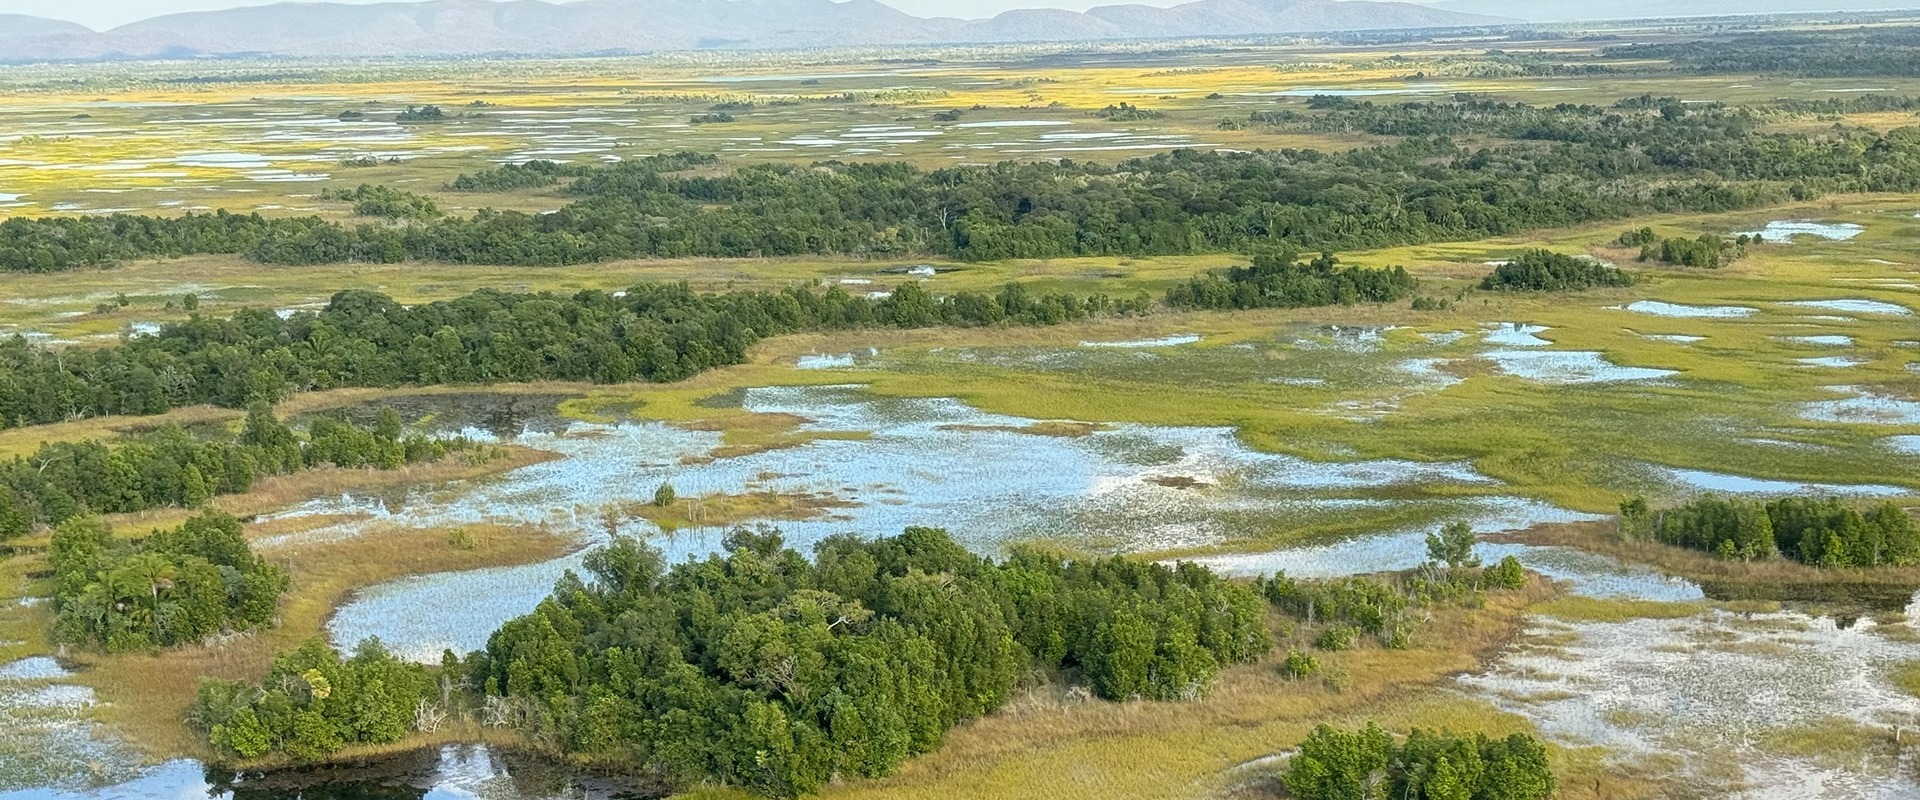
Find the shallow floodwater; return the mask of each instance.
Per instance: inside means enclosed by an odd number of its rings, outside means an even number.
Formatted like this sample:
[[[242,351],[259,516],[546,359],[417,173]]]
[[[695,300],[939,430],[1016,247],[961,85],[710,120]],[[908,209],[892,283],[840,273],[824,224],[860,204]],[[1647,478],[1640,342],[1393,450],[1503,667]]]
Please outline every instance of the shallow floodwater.
[[[1247,577],[1284,573],[1294,578],[1321,579],[1412,569],[1427,561],[1425,530],[1397,532],[1324,545],[1260,553],[1205,556],[1192,560],[1224,574]],[[1645,599],[1678,602],[1704,599],[1703,590],[1694,583],[1609,557],[1573,549],[1480,541],[1474,552],[1484,563],[1493,563],[1512,554],[1528,567],[1552,579],[1566,582],[1573,593],[1588,597]],[[1516,516],[1493,515],[1469,522],[1477,534],[1515,530]],[[1561,511],[1561,518],[1541,521],[1573,522],[1600,519],[1593,515]]]
[[[1592,351],[1494,350],[1484,354],[1507,374],[1548,384],[1571,384],[1629,382],[1661,379],[1679,374],[1676,370],[1624,366],[1612,363],[1600,353]]]
[[[577,423],[558,433],[528,433],[519,442],[560,452],[564,458],[515,471],[502,479],[415,493],[396,504],[346,498],[306,505],[291,514],[374,513],[374,521],[331,526],[299,537],[310,542],[357,535],[370,523],[425,527],[477,523],[542,524],[595,543],[605,537],[607,503],[646,500],[662,482],[671,482],[681,497],[759,492],[823,494],[853,504],[828,518],[777,523],[789,542],[803,550],[833,533],[888,535],[912,525],[941,525],[974,550],[991,554],[1015,539],[1060,538],[1094,550],[1139,552],[1204,546],[1269,532],[1276,520],[1310,520],[1409,509],[1444,518],[1476,519],[1502,513],[1512,528],[1565,517],[1569,512],[1496,494],[1498,483],[1461,464],[1384,460],[1328,464],[1251,451],[1229,429],[1121,425],[1080,437],[1054,437],[1021,432],[1037,420],[988,414],[951,399],[881,399],[856,386],[759,388],[743,393],[742,406],[757,412],[793,414],[810,420],[805,429],[826,434],[866,433],[865,439],[822,439],[806,446],[708,461],[719,435],[648,423],[597,425]],[[328,626],[339,643],[376,635],[410,657],[433,661],[443,649],[476,650],[499,623],[533,608],[565,570],[580,568],[578,555],[551,562],[466,573],[417,576],[367,590],[341,609]],[[664,534],[642,520],[620,520],[620,533],[644,536],[675,562],[719,551],[725,531],[715,528]],[[1488,497],[1445,497],[1445,487],[1478,487]],[[1394,499],[1374,498],[1390,488]]]
[[[1792,611],[1756,615],[1707,610],[1681,619],[1583,623],[1536,620],[1528,640],[1510,650],[1491,671],[1461,678],[1461,686],[1507,710],[1531,718],[1548,737],[1570,745],[1604,746],[1614,758],[1678,759],[1666,777],[1707,796],[1793,799],[1816,798],[1912,797],[1920,794],[1911,765],[1884,755],[1845,768],[1795,753],[1796,747],[1829,734],[1808,732],[1812,725],[1859,726],[1882,736],[1896,726],[1910,728],[1920,715],[1920,700],[1895,688],[1885,676],[1899,663],[1920,657],[1910,629],[1886,636],[1872,618],[1843,623]]]
[[[1628,304],[1622,308],[1631,312],[1673,318],[1739,318],[1751,316],[1758,313],[1758,309],[1744,306],[1700,306],[1677,304],[1660,301],[1643,300]]]
[[[1767,242],[1780,243],[1791,243],[1795,237],[1806,236],[1834,241],[1851,240],[1865,231],[1864,227],[1851,223],[1826,223],[1804,220],[1771,221],[1758,231],[1747,231],[1737,235],[1758,236]]]
[[[1782,305],[1861,314],[1872,314],[1896,316],[1914,316],[1913,310],[1905,306],[1881,301],[1854,298],[1848,299],[1802,301],[1791,301]]]
[[[77,788],[91,781],[113,782],[128,779],[138,774],[137,757],[93,722],[91,715],[96,701],[90,688],[70,683],[71,673],[49,657],[30,657],[0,665],[0,798],[10,799],[44,796],[52,787]]]
[[[1883,394],[1858,386],[1832,386],[1828,390],[1850,396],[1844,398],[1806,403],[1801,406],[1801,415],[1809,420],[1840,423],[1899,424],[1920,424],[1920,401]]]

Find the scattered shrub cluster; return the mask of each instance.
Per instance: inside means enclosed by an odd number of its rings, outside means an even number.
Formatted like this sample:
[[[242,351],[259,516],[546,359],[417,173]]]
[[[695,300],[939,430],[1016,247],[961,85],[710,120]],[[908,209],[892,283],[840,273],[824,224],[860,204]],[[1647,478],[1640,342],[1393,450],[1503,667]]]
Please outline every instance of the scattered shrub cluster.
[[[353,202],[356,215],[399,220],[426,220],[442,217],[443,213],[432,198],[382,185],[363,184],[351,190],[323,190],[318,195],[320,199]]]
[[[1615,267],[1589,258],[1555,253],[1541,248],[1526,251],[1499,265],[1481,283],[1481,289],[1508,291],[1573,291],[1596,287],[1615,287],[1632,285],[1634,276]]]
[[[118,652],[196,643],[210,636],[257,628],[271,621],[278,598],[289,586],[283,570],[255,556],[244,538],[239,520],[211,511],[192,518],[177,528],[156,532],[140,543],[114,537],[109,526],[95,518],[71,518],[54,529],[47,556],[54,578],[55,633],[58,639]]]
[[[1416,729],[1400,743],[1372,722],[1352,733],[1321,725],[1303,742],[1280,777],[1295,800],[1366,800],[1370,798],[1405,798],[1423,800],[1545,800],[1553,796],[1556,784],[1545,747],[1531,736],[1517,733],[1502,739],[1490,739],[1481,733],[1465,737]]]
[[[440,678],[423,666],[397,659],[376,640],[364,641],[349,658],[343,658],[323,641],[316,639],[276,659],[264,682],[258,685],[217,680],[203,680],[192,718],[216,748],[245,758],[258,758],[277,751],[302,760],[316,760],[352,744],[390,744],[421,728],[435,724],[448,697]]]
[[[1621,234],[1615,243],[1623,247],[1636,247],[1640,250],[1638,260],[1645,262],[1658,262],[1672,265],[1716,269],[1744,258],[1748,245],[1760,243],[1758,237],[1743,235],[1730,239],[1705,233],[1697,238],[1673,237],[1661,238],[1649,227]]]
[[[1180,308],[1226,309],[1285,308],[1391,302],[1411,296],[1418,283],[1404,268],[1339,267],[1333,254],[1324,253],[1310,262],[1299,262],[1296,252],[1285,251],[1255,258],[1249,267],[1232,267],[1223,274],[1216,272],[1202,275],[1170,289],[1165,299],[1168,305]]]

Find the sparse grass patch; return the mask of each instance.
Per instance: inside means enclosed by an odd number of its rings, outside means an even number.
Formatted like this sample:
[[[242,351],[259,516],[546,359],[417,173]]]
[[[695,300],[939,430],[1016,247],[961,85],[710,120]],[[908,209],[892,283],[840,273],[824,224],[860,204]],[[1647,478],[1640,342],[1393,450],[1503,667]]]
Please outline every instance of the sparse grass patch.
[[[1828,717],[1801,726],[1767,729],[1754,738],[1755,746],[1771,753],[1807,759],[1828,769],[1851,771],[1881,772],[1895,767],[1900,749],[1892,727],[1868,726],[1843,717]]]
[[[1887,679],[1902,691],[1912,696],[1920,698],[1920,659],[1902,662],[1889,671]]]
[[[1568,622],[1620,622],[1637,619],[1677,619],[1695,615],[1703,610],[1701,606],[1695,604],[1626,599],[1606,599],[1576,596],[1565,596],[1544,603],[1534,608],[1537,613]]]

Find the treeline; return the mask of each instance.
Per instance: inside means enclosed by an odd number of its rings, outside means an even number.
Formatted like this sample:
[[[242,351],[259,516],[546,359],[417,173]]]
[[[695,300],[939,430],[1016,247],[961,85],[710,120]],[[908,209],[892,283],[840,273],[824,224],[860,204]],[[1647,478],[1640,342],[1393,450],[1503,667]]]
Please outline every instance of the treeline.
[[[1321,724],[1304,740],[1280,777],[1294,800],[1365,800],[1372,797],[1417,800],[1546,800],[1554,795],[1556,784],[1545,747],[1531,736],[1515,733],[1503,739],[1490,739],[1481,733],[1466,737],[1415,729],[1400,743],[1371,721],[1365,728],[1347,733]]]
[[[1371,268],[1353,266],[1341,267],[1332,253],[1323,253],[1310,262],[1299,262],[1297,252],[1285,251],[1253,258],[1251,266],[1230,268],[1224,273],[1207,273],[1168,290],[1166,304],[1178,308],[1225,309],[1289,308],[1393,302],[1411,296],[1418,283],[1403,267]]]
[[[1309,150],[1174,152],[1107,165],[1066,160],[924,170],[907,163],[748,164],[719,169],[713,156],[674,154],[599,166],[532,165],[502,168],[454,180],[457,190],[493,190],[551,185],[568,175],[574,201],[550,215],[488,211],[416,224],[342,226],[310,217],[269,222],[242,216],[196,215],[180,218],[113,216],[10,221],[0,227],[0,269],[61,269],[191,253],[239,253],[272,264],[409,261],[533,265],[573,264],[620,258],[739,257],[828,254],[867,257],[937,254],[964,260],[1253,252],[1289,247],[1304,251],[1366,249],[1440,240],[1465,240],[1656,212],[1737,210],[1821,191],[1920,191],[1920,136],[1845,127],[1805,134],[1768,131],[1754,110],[1636,100],[1625,105],[1536,107],[1480,101],[1384,106],[1343,102],[1304,114],[1306,125],[1405,135],[1404,141],[1333,154]],[[1510,143],[1462,148],[1451,137],[1490,136]]]
[[[1835,498],[1815,499],[1788,497],[1766,502],[1708,495],[1676,508],[1654,510],[1638,497],[1622,505],[1621,535],[1707,552],[1726,559],[1752,561],[1783,557],[1813,566],[1828,567],[1912,566],[1920,563],[1920,531],[1904,509],[1888,501],[1863,510]]]
[[[1048,324],[1096,315],[1142,312],[1150,302],[1144,295],[1120,302],[1103,296],[1033,295],[1015,284],[994,295],[967,293],[936,297],[909,281],[888,297],[853,297],[838,288],[701,294],[684,285],[644,284],[618,294],[590,291],[567,297],[483,290],[461,298],[409,307],[374,292],[341,291],[318,313],[299,312],[283,319],[272,311],[245,309],[225,319],[200,316],[109,347],[49,350],[16,337],[0,341],[0,428],[100,415],[142,415],[205,402],[234,408],[299,392],[333,388],[559,380],[607,383],[680,380],[718,366],[740,363],[749,347],[766,337],[798,332],[893,326]]]
[[[1842,31],[1780,31],[1737,35],[1724,40],[1632,45],[1605,49],[1603,57],[1610,59],[1670,61],[1676,68],[1704,74],[1754,74],[1811,77],[1920,77],[1920,28],[1910,27],[1863,27]]]
[[[55,528],[47,554],[54,581],[55,636],[60,640],[120,652],[195,643],[212,636],[259,628],[271,622],[279,596],[288,589],[287,573],[253,554],[242,533],[241,523],[231,516],[210,512],[192,518],[177,528],[159,531],[137,543],[115,537],[108,525],[95,518],[72,518]]]
[[[216,439],[197,437],[172,424],[151,433],[111,443],[92,441],[43,443],[33,455],[0,462],[0,542],[24,534],[41,525],[56,525],[78,516],[134,512],[163,507],[201,508],[216,495],[247,493],[259,478],[324,466],[393,469],[407,463],[432,462],[471,445],[463,440],[402,436],[400,421],[393,409],[383,409],[370,429],[324,417],[314,419],[304,440],[260,403],[250,410],[243,431],[236,437]]]
[[[1517,291],[1572,291],[1598,287],[1617,287],[1633,285],[1634,278],[1631,274],[1589,257],[1565,255],[1542,249],[1532,249],[1501,263],[1479,285],[1484,290]]]
[[[1706,233],[1696,238],[1674,237],[1661,238],[1650,227],[1624,233],[1615,240],[1620,247],[1639,248],[1638,260],[1642,262],[1657,262],[1680,266],[1716,269],[1744,258],[1748,246],[1762,241],[1758,236],[1752,237],[1745,234],[1730,239]]]

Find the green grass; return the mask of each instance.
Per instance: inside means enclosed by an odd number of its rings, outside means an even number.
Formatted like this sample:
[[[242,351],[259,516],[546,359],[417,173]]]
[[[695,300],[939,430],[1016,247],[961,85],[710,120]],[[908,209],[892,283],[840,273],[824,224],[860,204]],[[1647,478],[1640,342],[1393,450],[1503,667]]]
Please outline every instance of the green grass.
[[[1920,698],[1920,660],[1904,661],[1894,667],[1888,674],[1888,679],[1902,691],[1912,696]]]
[[[1637,619],[1677,619],[1692,616],[1704,610],[1703,606],[1697,604],[1626,599],[1604,599],[1576,596],[1564,596],[1536,606],[1534,611],[1542,615],[1567,622],[1620,622]]]

